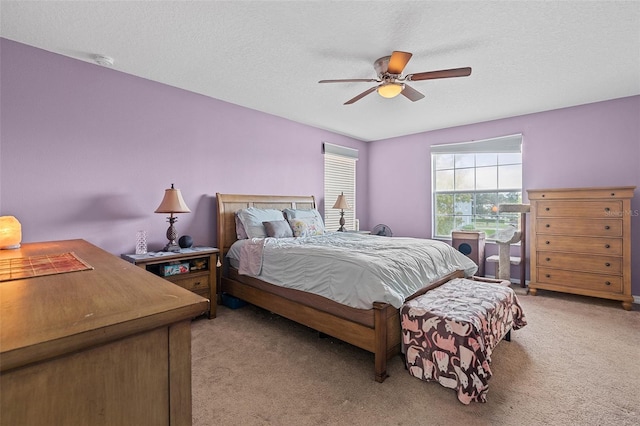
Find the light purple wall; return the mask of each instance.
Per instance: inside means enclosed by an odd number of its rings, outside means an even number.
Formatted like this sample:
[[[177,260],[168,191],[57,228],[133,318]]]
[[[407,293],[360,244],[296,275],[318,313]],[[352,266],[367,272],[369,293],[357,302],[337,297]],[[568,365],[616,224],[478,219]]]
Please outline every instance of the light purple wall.
[[[357,168],[357,181],[362,193],[356,201],[357,205],[366,206],[368,165],[366,143],[350,138],[59,55],[1,38],[0,42],[1,64],[0,74],[1,102],[0,177],[1,213],[15,215],[22,222],[24,242],[83,238],[115,254],[134,251],[136,230],[147,230],[151,249],[158,249],[166,243],[166,215],[154,214],[166,188],[173,182],[180,189],[192,213],[178,215],[178,233],[192,235],[197,245],[215,245],[215,193],[237,193],[315,195],[323,212],[323,158],[321,148],[324,141],[360,149],[360,159]],[[368,222],[367,210],[363,208],[357,214],[364,223]]]
[[[429,147],[434,144],[461,142],[519,133],[523,133],[523,188],[530,189],[610,186],[640,186],[640,95],[626,98],[464,126],[374,142],[369,147],[369,198],[370,223],[386,223],[398,235],[431,237],[431,175]],[[637,189],[632,204],[632,264],[633,294],[640,295],[640,215],[640,189]],[[487,250],[491,254],[497,251],[492,244]],[[512,268],[512,276],[519,278],[516,268]]]
[[[0,214],[15,214],[23,224],[24,242],[76,238],[83,238],[115,254],[133,251],[136,230],[143,229],[149,233],[150,249],[159,249],[165,242],[165,216],[153,213],[171,182],[181,189],[192,214],[179,215],[178,233],[193,235],[197,245],[215,244],[215,193],[314,194],[323,210],[323,161],[320,144],[324,141],[360,149],[357,171],[359,216],[363,230],[381,222],[390,226],[396,235],[431,237],[431,186],[429,145],[474,140],[516,133],[524,133],[523,174],[524,188],[538,188],[631,185],[640,186],[640,96],[367,143],[294,122],[6,40],[0,38]],[[633,235],[633,294],[640,295],[640,219],[635,215],[632,219]],[[632,211],[640,211],[640,194],[632,201]]]

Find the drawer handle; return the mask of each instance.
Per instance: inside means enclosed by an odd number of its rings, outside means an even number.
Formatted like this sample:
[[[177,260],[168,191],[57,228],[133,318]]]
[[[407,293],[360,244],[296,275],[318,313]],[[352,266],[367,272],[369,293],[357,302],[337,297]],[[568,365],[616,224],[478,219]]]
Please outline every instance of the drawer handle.
[[[605,244],[605,246],[604,247],[608,249],[609,247],[610,249],[610,245],[609,244]]]
[[[610,228],[609,224],[608,226],[607,224],[604,228],[606,229],[604,230],[609,230]]]
[[[615,197],[615,193],[613,191],[610,195],[613,197],[614,195]]]
[[[611,284],[611,282],[609,281],[605,281],[605,285],[610,286]]]
[[[547,277],[545,278],[551,278],[551,275],[549,274],[544,275]]]
[[[548,262],[552,261],[551,260],[551,258],[547,257],[545,260]]]
[[[549,245],[550,243],[550,241],[545,241],[545,244]]]
[[[546,228],[550,228],[550,224],[546,224],[545,226]]]
[[[550,211],[550,208],[548,207],[544,209],[547,211]]]
[[[196,283],[195,281],[194,286],[198,286],[202,283],[199,281],[197,282]]]
[[[609,212],[610,210],[611,209],[607,207],[603,210],[605,210],[605,212]]]
[[[606,267],[610,267],[612,265],[608,262],[606,262],[605,265]]]

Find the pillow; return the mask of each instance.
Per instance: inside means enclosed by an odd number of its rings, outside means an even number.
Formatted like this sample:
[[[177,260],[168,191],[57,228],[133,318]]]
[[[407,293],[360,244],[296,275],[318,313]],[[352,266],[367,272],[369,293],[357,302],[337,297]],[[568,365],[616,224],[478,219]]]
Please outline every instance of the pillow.
[[[249,239],[250,238],[265,238],[267,235],[263,222],[268,221],[284,220],[284,216],[280,210],[272,209],[262,209],[251,207],[239,210],[237,213],[240,220]]]
[[[248,238],[247,234],[237,212],[236,212],[234,216],[235,216],[235,220],[236,230],[237,239],[239,240]]]
[[[282,210],[288,220],[296,219],[315,218],[317,225],[321,227],[324,233],[325,226],[322,217],[317,209],[287,209]]]
[[[290,219],[289,223],[295,237],[304,237],[322,235],[324,234],[324,227],[319,224],[316,218],[308,218]]]
[[[263,222],[266,232],[268,237],[280,238],[293,237],[293,233],[291,228],[288,222],[284,220],[278,220],[276,221],[267,221]]]

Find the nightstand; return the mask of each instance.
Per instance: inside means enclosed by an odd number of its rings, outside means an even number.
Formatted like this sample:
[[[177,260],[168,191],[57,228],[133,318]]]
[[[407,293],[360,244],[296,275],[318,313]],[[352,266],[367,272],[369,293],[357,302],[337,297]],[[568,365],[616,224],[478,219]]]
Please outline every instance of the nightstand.
[[[217,284],[217,269],[219,249],[210,247],[196,247],[183,249],[179,252],[149,252],[145,254],[121,254],[122,258],[183,288],[209,299],[209,319],[215,318],[216,314]]]

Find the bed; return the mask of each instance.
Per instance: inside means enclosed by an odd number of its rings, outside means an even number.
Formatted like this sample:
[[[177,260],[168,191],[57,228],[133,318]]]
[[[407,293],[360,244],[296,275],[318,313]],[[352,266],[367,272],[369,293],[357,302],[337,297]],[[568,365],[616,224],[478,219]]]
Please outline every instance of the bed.
[[[374,301],[369,308],[358,308],[339,303],[320,295],[268,283],[254,276],[240,274],[237,268],[230,266],[226,256],[238,238],[236,231],[236,212],[251,207],[262,209],[283,209],[311,210],[316,208],[315,198],[311,196],[287,196],[224,194],[217,193],[217,216],[218,244],[225,262],[217,294],[219,304],[223,293],[237,298],[373,353],[374,359],[375,380],[382,383],[387,376],[387,360],[401,352],[401,333],[399,309],[388,302]],[[411,297],[414,297],[457,277],[463,277],[468,274],[461,270],[453,270],[429,282]],[[370,236],[369,238],[387,238]]]

